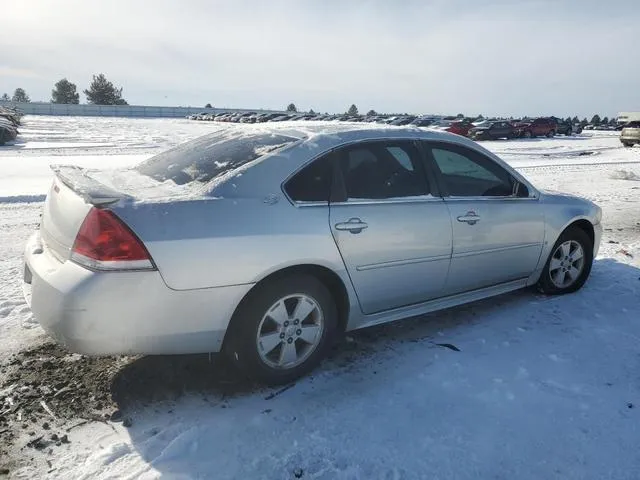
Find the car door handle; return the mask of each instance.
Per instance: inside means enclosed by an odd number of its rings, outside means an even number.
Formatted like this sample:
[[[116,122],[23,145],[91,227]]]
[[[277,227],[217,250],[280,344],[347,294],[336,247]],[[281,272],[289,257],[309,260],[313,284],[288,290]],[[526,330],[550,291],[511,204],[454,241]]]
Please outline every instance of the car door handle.
[[[470,225],[474,225],[478,222],[480,221],[480,216],[478,216],[475,212],[471,211],[469,212],[468,212],[464,215],[456,217],[458,218],[456,219],[460,222],[466,223]]]
[[[336,230],[348,231],[354,234],[360,233],[364,229],[368,228],[368,224],[364,222],[360,219],[354,217],[345,222],[337,223],[335,225]]]

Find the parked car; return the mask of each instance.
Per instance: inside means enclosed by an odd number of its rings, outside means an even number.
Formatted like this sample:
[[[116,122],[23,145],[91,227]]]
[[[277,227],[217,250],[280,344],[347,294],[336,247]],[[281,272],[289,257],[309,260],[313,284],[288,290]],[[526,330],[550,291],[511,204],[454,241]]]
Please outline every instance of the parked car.
[[[12,122],[0,116],[0,146],[3,146],[7,142],[15,140],[18,134],[18,130],[17,129]]]
[[[391,125],[398,126],[402,126],[407,125],[413,122],[416,118],[417,117],[413,116],[409,115],[410,116],[402,116],[397,118],[389,123]]]
[[[443,120],[443,121],[432,124],[428,127],[438,130],[446,131],[452,133],[463,136],[468,136],[470,129],[474,127],[469,121],[463,120]]]
[[[540,136],[553,137],[557,131],[557,125],[552,119],[540,117],[542,118],[528,119],[515,123],[515,127],[517,131],[518,136],[526,138],[534,138]]]
[[[475,126],[470,129],[468,133],[469,137],[474,140],[496,140],[505,138],[509,139],[517,137],[517,131],[511,123],[506,121],[492,121],[490,122],[485,122],[479,126]]]
[[[302,128],[267,126],[224,129],[163,152],[128,170],[92,170],[69,166],[55,167],[53,182],[45,200],[40,227],[25,244],[23,287],[36,319],[49,334],[72,351],[87,354],[177,354],[221,351],[252,378],[270,384],[288,383],[317,366],[339,333],[426,313],[531,286],[551,295],[577,291],[586,281],[601,240],[601,209],[586,199],[540,191],[500,158],[468,139],[454,134],[409,128],[314,124]]]
[[[411,124],[415,126],[422,127],[426,127],[431,125],[437,121],[438,120],[432,117],[418,117],[412,121]]]
[[[279,122],[291,120],[294,116],[295,115],[289,114],[283,114],[285,115],[278,116],[271,120],[273,122]]]
[[[640,144],[640,121],[634,121],[627,123],[621,131],[620,140],[622,144],[626,147],[632,147],[636,144]]]
[[[572,123],[560,118],[556,117],[550,117],[551,121],[555,122],[556,128],[556,134],[561,134],[567,136],[573,135],[574,133],[573,127]]]

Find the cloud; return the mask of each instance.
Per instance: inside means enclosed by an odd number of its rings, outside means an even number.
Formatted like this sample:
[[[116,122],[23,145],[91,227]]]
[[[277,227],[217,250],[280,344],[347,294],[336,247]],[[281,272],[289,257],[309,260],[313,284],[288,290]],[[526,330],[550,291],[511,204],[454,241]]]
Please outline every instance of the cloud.
[[[362,110],[504,114],[614,114],[619,110],[640,109],[635,83],[640,70],[621,46],[634,46],[640,14],[633,0],[619,1],[616,8],[594,1],[533,0],[529,2],[450,0],[388,2],[379,0],[339,1],[282,0],[174,1],[113,0],[106,2],[22,0],[3,7],[0,64],[14,72],[32,72],[32,75],[0,75],[0,90],[24,86],[33,97],[47,100],[52,84],[64,75],[84,89],[94,73],[103,72],[116,84],[122,86],[129,103],[200,105],[209,102],[221,106],[281,108],[292,100],[300,107],[339,112],[355,102]]]

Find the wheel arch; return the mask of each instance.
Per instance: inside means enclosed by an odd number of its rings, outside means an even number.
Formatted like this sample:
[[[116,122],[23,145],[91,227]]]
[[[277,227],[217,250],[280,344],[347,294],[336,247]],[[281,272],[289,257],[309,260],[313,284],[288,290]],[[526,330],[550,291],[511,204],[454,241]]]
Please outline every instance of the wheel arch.
[[[328,289],[335,301],[338,312],[338,330],[341,334],[346,331],[350,314],[351,308],[350,296],[344,281],[336,272],[325,266],[310,263],[288,266],[270,273],[259,280],[245,295],[235,308],[223,342],[224,349],[224,342],[229,337],[228,332],[232,328],[233,320],[237,312],[245,302],[250,301],[252,295],[268,282],[294,275],[309,275],[315,277]]]
[[[562,230],[560,234],[564,233],[564,232],[570,228],[578,228],[582,230],[586,233],[590,240],[593,248],[595,241],[595,230],[593,224],[589,220],[585,218],[581,218],[573,221]]]
[[[560,228],[553,228],[554,233],[549,235],[549,239],[545,240],[545,245],[542,250],[536,269],[529,278],[527,283],[531,285],[535,284],[539,279],[543,269],[552,253],[553,247],[563,233],[570,228],[578,228],[584,231],[591,241],[593,247],[595,243],[595,229],[593,224],[587,216],[578,216],[572,218]]]

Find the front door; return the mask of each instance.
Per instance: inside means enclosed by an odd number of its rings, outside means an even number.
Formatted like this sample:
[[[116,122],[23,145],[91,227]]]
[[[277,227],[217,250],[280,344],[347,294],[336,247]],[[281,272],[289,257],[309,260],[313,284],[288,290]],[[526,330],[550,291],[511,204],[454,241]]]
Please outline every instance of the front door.
[[[445,202],[452,218],[453,238],[453,247],[450,271],[445,289],[447,294],[460,293],[528,277],[537,267],[544,240],[544,216],[542,206],[537,198],[530,196],[524,185],[516,187],[517,183],[510,173],[491,159],[479,152],[466,147],[441,144],[433,144],[431,148],[432,158],[445,193]]]
[[[338,167],[337,183],[340,193],[332,198],[330,205],[330,223],[333,236],[339,249],[356,292],[363,312],[369,314],[426,301],[442,295],[448,272],[452,245],[451,222],[447,207],[441,197],[431,195],[432,189],[424,173],[420,151],[413,141],[360,143],[343,149],[337,157]]]

